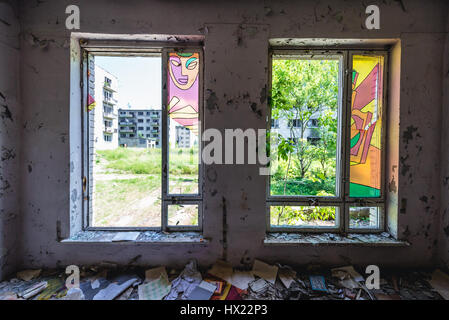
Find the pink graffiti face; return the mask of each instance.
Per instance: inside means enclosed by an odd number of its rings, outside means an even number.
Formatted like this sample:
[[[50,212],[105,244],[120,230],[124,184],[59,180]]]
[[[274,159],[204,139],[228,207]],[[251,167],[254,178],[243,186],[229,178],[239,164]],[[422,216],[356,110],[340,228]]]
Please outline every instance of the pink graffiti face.
[[[170,76],[177,87],[183,90],[187,90],[193,85],[197,78],[199,70],[199,53],[189,54],[184,54],[170,53],[169,60],[169,68]]]

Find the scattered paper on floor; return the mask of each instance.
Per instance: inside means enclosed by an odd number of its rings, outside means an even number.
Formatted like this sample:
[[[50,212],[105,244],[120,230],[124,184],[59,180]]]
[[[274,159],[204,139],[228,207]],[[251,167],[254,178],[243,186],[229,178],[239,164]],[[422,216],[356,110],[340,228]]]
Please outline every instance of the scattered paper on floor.
[[[230,282],[232,278],[233,270],[232,266],[228,263],[221,260],[218,260],[212,267],[208,272],[208,274],[212,275],[228,282]]]
[[[139,285],[138,290],[139,300],[161,300],[169,293],[171,289],[171,285],[168,281],[164,276],[160,276],[157,280],[154,280],[150,282]]]
[[[252,271],[253,274],[260,277],[273,284],[275,283],[277,275],[278,269],[278,268],[279,267],[270,265],[259,260],[255,260],[254,263]]]
[[[431,280],[429,282],[432,287],[446,300],[449,300],[449,276],[440,270],[438,269],[433,272]]]
[[[41,269],[36,269],[38,270],[25,270],[18,272],[17,272],[16,276],[17,278],[25,281],[29,281],[39,276],[41,272]]]
[[[252,273],[253,272],[241,271],[236,271],[238,270],[234,271],[231,278],[228,282],[235,286],[236,287],[242,290],[246,290],[248,288],[248,284],[256,279],[254,277]]]
[[[164,266],[160,266],[160,267],[149,269],[145,271],[145,282],[150,282],[156,280],[158,280],[161,276],[165,278],[167,282],[169,282],[168,275]]]
[[[355,281],[359,282],[364,281],[364,278],[355,270],[353,266],[343,266],[345,267],[340,267],[331,269],[332,276],[340,279],[341,280],[346,278],[346,274],[350,275]]]
[[[295,278],[296,278],[296,271],[293,270],[288,268],[282,268],[278,271],[278,275],[281,281],[287,289],[290,287],[291,283],[293,283]]]
[[[188,300],[209,300],[212,296],[214,293],[216,289],[216,285],[213,284],[205,281],[202,281],[190,294],[188,297]]]

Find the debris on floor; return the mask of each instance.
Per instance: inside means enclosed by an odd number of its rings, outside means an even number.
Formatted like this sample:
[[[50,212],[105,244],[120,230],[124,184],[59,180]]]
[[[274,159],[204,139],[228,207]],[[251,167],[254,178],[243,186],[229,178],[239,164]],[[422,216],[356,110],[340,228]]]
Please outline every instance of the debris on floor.
[[[146,268],[130,266],[120,267],[113,263],[105,262],[98,265],[80,268],[80,276],[79,287],[66,287],[66,277],[65,270],[26,270],[17,272],[16,277],[0,283],[0,300],[214,300],[436,300],[449,299],[449,276],[441,270],[427,271],[382,271],[378,289],[368,289],[362,271],[350,265],[328,269],[313,265],[302,269],[295,269],[289,266],[278,264],[270,264],[256,259],[250,270],[235,269],[226,261],[217,261],[210,269],[200,270],[195,260],[187,262],[183,270],[168,269],[164,266]]]

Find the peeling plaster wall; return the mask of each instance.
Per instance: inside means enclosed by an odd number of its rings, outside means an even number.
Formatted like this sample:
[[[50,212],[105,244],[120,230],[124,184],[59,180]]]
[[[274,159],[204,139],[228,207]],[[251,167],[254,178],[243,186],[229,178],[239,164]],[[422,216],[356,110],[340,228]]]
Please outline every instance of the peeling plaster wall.
[[[21,121],[19,99],[19,58],[20,54],[19,47],[19,35],[20,29],[17,6],[13,6],[7,2],[1,2],[0,7],[0,280],[16,269],[18,255],[17,234],[20,208],[19,203],[19,172]]]
[[[66,230],[69,223],[69,118],[70,68],[69,31],[65,29],[65,8],[72,1],[21,1],[22,45],[23,158],[21,167],[22,181],[21,266],[49,266],[100,262],[105,260],[126,263],[141,254],[138,263],[183,265],[189,258],[197,258],[204,266],[223,256],[236,266],[248,264],[256,257],[272,262],[279,261],[292,264],[320,263],[329,265],[347,263],[404,266],[427,266],[435,263],[440,215],[440,142],[442,91],[442,63],[446,33],[447,8],[444,1],[378,1],[381,13],[381,30],[364,30],[365,1],[258,1],[190,2],[77,0],[81,13],[81,32],[129,34],[205,34],[205,111],[204,120],[206,128],[264,128],[267,111],[266,89],[268,78],[268,39],[273,38],[401,38],[401,48],[399,136],[399,162],[396,187],[390,189],[390,197],[401,190],[397,200],[400,205],[398,237],[410,242],[411,246],[406,248],[328,247],[301,246],[293,247],[271,247],[263,245],[265,226],[265,177],[259,175],[257,165],[209,165],[205,171],[204,219],[205,236],[212,240],[209,245],[99,244],[62,244],[57,241],[57,224]]]
[[[443,81],[443,93],[442,116],[442,126],[441,161],[442,167],[440,184],[441,182],[441,217],[439,229],[439,236],[438,246],[439,250],[438,255],[438,263],[439,263],[449,269],[449,127],[447,119],[449,118],[449,36],[447,32],[445,39],[445,52],[443,58],[443,66],[441,74]],[[449,32],[449,21],[447,21],[446,31]]]

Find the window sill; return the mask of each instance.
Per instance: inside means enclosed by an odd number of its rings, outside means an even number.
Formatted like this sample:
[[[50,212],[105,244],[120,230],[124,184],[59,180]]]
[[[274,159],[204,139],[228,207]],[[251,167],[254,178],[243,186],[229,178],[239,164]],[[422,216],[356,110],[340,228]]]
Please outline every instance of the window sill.
[[[61,240],[61,243],[97,243],[130,244],[128,243],[137,244],[142,244],[146,243],[157,244],[180,244],[184,243],[189,244],[207,244],[209,241],[203,238],[202,234],[198,232],[178,232],[166,233],[158,231],[146,231],[138,232],[138,236],[133,240],[128,240],[127,236],[131,232],[121,231],[82,231],[69,238]]]
[[[410,245],[409,242],[397,240],[390,236],[387,232],[379,234],[363,234],[351,233],[345,236],[332,233],[313,234],[307,233],[308,234],[290,233],[268,233],[264,240],[264,245],[269,246],[310,245],[314,246],[331,245],[344,246],[349,245],[360,246],[383,247],[389,246],[390,247],[406,247]]]

